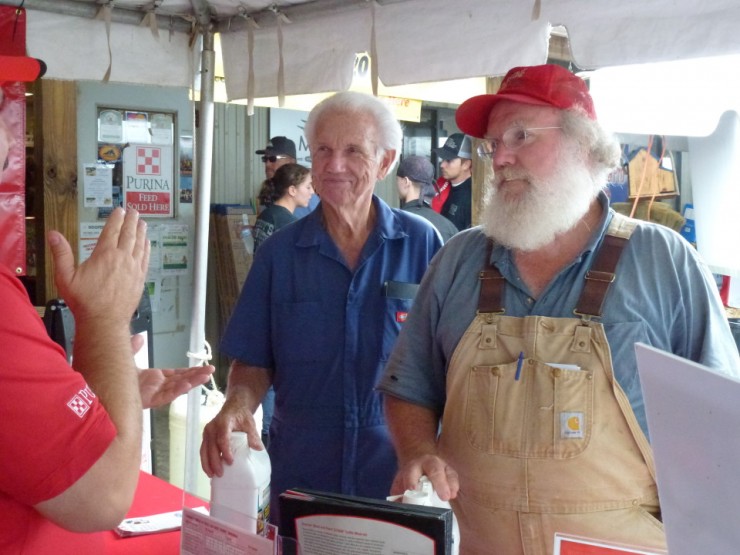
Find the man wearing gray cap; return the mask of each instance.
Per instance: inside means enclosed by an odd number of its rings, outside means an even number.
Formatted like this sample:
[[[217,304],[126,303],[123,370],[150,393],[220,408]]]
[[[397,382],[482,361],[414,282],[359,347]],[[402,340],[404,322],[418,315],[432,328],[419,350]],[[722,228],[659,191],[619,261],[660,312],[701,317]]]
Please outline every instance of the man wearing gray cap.
[[[434,167],[427,158],[420,156],[407,156],[400,162],[397,172],[396,182],[402,209],[420,216],[428,220],[439,232],[444,243],[459,231],[451,221],[433,210],[422,198],[422,191],[429,191],[433,190],[434,172]]]
[[[472,155],[471,138],[461,133],[452,133],[442,147],[435,149],[435,153],[441,158],[440,166],[443,176],[450,184],[450,191],[441,209],[441,214],[451,221],[459,231],[471,227],[472,221]]]

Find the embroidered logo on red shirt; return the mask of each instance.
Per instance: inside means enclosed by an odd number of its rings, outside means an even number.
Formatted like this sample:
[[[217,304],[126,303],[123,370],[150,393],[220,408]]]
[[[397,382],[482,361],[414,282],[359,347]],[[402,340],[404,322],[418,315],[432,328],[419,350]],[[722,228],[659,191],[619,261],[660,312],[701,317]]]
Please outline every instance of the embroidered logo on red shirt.
[[[90,390],[88,386],[77,393],[68,401],[67,405],[78,417],[82,418],[90,409],[95,397],[94,393]]]
[[[396,322],[399,323],[403,323],[407,320],[408,312],[402,311],[397,311],[396,314]]]

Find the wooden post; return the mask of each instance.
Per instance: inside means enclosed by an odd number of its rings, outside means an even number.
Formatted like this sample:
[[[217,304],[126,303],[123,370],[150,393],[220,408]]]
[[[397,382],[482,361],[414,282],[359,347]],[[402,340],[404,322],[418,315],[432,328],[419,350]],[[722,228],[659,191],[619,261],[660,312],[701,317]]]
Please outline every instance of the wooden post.
[[[477,155],[476,150],[478,145],[481,141],[472,137],[473,162],[472,195],[472,226],[481,224],[480,219],[481,202],[489,179],[491,175],[490,159],[482,159]],[[490,77],[486,79],[486,94],[493,94],[497,92],[500,87],[503,77]]]
[[[40,135],[36,137],[35,148],[40,150],[41,166],[39,170],[43,180],[43,205],[42,228],[44,237],[49,230],[54,229],[63,233],[72,246],[76,260],[79,231],[78,216],[77,132],[77,120],[76,83],[71,81],[49,80],[41,79],[41,87]],[[53,263],[45,241],[44,243],[43,256],[39,263],[38,287],[40,287],[39,297],[46,300],[57,297],[58,293],[54,282]]]

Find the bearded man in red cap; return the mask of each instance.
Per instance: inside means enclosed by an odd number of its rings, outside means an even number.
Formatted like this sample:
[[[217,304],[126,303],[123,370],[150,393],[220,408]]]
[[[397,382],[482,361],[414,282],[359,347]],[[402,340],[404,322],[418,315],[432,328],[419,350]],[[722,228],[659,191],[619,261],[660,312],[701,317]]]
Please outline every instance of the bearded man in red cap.
[[[457,126],[466,134],[483,140],[477,153],[490,162],[493,173],[485,193],[482,226],[459,233],[444,246],[428,269],[378,388],[385,393],[386,414],[401,466],[391,493],[413,488],[423,474],[429,477],[441,499],[449,499],[460,524],[462,554],[551,554],[556,532],[658,549],[666,546],[633,344],[639,341],[724,372],[740,373],[740,361],[713,278],[693,247],[667,227],[623,217],[611,210],[603,190],[608,172],[619,162],[619,144],[599,126],[586,83],[561,66],[546,65],[511,69],[497,93],[470,98],[456,111]]]

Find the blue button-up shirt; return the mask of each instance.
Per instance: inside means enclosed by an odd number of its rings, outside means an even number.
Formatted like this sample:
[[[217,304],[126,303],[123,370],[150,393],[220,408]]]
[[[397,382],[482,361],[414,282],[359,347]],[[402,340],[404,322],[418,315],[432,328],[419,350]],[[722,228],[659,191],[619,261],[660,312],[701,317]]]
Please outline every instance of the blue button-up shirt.
[[[603,317],[597,320],[603,324],[611,352],[615,377],[625,392],[643,430],[647,436],[646,419],[634,348],[635,342],[641,342],[703,364],[720,372],[740,376],[740,361],[712,275],[694,248],[674,231],[658,224],[639,222],[621,256],[613,283],[603,304]],[[419,290],[418,299],[400,336],[379,389],[431,409],[441,415],[445,402],[445,380],[448,363],[464,332],[475,317],[480,291],[478,275],[485,264],[486,238],[479,227],[454,236],[434,260]],[[585,274],[591,266],[614,212],[609,209],[605,194],[599,197],[604,209],[600,227],[582,253],[556,275],[537,299],[532,296],[518,273],[511,251],[501,246],[495,247],[490,258],[505,278],[504,301],[507,316],[522,317],[530,315],[570,318],[583,288]]]
[[[221,351],[245,364],[274,369],[273,383],[276,395],[269,450],[272,464],[272,512],[277,510],[277,496],[287,488],[300,487],[380,498],[388,495],[397,464],[383,415],[381,397],[375,389],[417,288],[432,257],[442,245],[438,233],[426,220],[390,207],[374,196],[377,220],[354,271],[348,268],[338,248],[323,227],[321,204],[314,212],[272,234],[258,250],[222,342]]]

